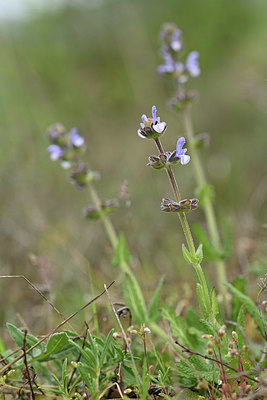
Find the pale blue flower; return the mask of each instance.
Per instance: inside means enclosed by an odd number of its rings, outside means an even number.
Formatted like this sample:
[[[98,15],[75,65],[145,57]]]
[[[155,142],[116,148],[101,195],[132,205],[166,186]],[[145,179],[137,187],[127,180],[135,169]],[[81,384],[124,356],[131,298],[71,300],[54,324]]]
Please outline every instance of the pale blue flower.
[[[184,70],[184,66],[182,62],[175,62],[172,56],[169,52],[169,50],[167,46],[162,46],[161,50],[161,54],[165,62],[164,64],[160,65],[157,69],[158,73],[161,74],[171,74],[175,72],[182,73]]]
[[[181,30],[177,28],[175,28],[172,34],[170,44],[171,49],[175,51],[176,52],[180,51],[182,48],[183,47],[182,42],[180,39],[182,34]]]
[[[158,133],[161,134],[165,131],[166,127],[166,122],[160,122],[160,117],[156,117],[157,110],[155,104],[152,108],[152,116],[153,118],[152,129]]]
[[[61,157],[63,156],[63,151],[60,146],[59,146],[55,144],[50,144],[52,145],[48,146],[47,150],[50,154],[50,158],[52,161],[56,161],[57,160]]]
[[[78,134],[78,129],[76,128],[72,128],[70,132],[70,138],[73,145],[73,146],[78,147],[79,147],[83,146],[85,141],[83,137]]]
[[[199,60],[199,54],[197,51],[193,51],[189,53],[189,54],[186,61],[186,69],[192,77],[196,77],[200,75],[200,70],[199,63],[198,58]]]
[[[141,117],[142,122],[140,123],[141,129],[138,129],[137,134],[142,138],[156,138],[163,134],[167,127],[166,123],[160,121],[160,117],[157,117],[156,114],[157,113],[156,106],[152,106],[152,118],[148,118],[144,113]]]
[[[187,152],[187,148],[183,149],[183,147],[185,143],[185,139],[186,138],[182,137],[178,139],[176,147],[176,157],[179,157],[182,165],[184,165],[188,164],[190,160],[190,156],[184,154]]]

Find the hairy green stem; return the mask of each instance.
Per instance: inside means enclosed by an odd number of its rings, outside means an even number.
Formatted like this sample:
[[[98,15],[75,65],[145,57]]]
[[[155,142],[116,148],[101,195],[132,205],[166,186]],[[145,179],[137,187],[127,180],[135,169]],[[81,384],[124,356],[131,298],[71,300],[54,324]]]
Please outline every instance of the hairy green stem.
[[[179,212],[178,214],[180,221],[186,240],[189,250],[192,256],[196,259],[196,253],[193,239],[187,219],[185,213]],[[212,315],[212,310],[210,298],[206,281],[203,271],[199,263],[193,263],[193,265],[203,289],[205,305],[209,315]],[[176,200],[179,203],[181,200],[181,198],[178,186],[174,175],[172,169],[169,164],[166,169]],[[165,152],[158,137],[155,141],[157,147],[161,154]],[[214,318],[212,318],[212,322],[214,323]]]
[[[182,112],[183,118],[186,134],[189,140],[190,151],[195,172],[199,187],[200,191],[207,183],[205,175],[194,139],[194,134],[189,110],[186,106]],[[222,252],[222,246],[220,238],[214,210],[211,199],[207,196],[204,196],[203,201],[203,207],[205,214],[207,222],[208,230],[214,247],[218,252]],[[217,270],[217,280],[219,293],[221,293],[223,298],[223,304],[227,309],[227,295],[226,288],[224,284],[226,281],[226,271],[225,262],[221,259],[216,260]]]

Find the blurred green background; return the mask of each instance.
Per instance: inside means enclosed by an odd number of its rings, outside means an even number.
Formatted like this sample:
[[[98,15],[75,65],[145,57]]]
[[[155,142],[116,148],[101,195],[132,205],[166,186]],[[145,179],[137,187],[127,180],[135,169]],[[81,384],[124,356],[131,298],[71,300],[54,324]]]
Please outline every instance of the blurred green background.
[[[90,202],[88,192],[76,190],[69,182],[67,172],[48,159],[46,133],[48,125],[61,121],[68,129],[76,125],[87,142],[86,158],[93,169],[100,171],[102,179],[96,185],[101,198],[113,198],[118,196],[122,182],[128,180],[132,204],[129,210],[123,207],[111,216],[117,231],[124,231],[132,253],[136,275],[140,278],[148,300],[161,274],[167,274],[163,296],[169,304],[175,304],[194,287],[192,270],[181,257],[182,232],[175,217],[159,212],[161,197],[172,197],[166,174],[146,167],[147,157],[156,153],[153,141],[139,139],[136,133],[143,113],[150,114],[152,105],[156,103],[161,119],[168,122],[168,130],[163,139],[164,149],[173,150],[178,137],[184,134],[181,117],[165,105],[173,93],[171,81],[156,74],[156,68],[160,63],[158,34],[163,22],[174,22],[182,29],[188,50],[200,51],[201,76],[188,84],[199,92],[199,98],[192,111],[196,132],[210,132],[211,145],[201,153],[208,177],[216,192],[215,207],[221,228],[225,219],[229,220],[233,246],[231,255],[227,262],[229,280],[240,273],[247,273],[247,265],[263,255],[263,224],[266,219],[266,141],[267,59],[266,54],[267,32],[267,3],[263,0],[117,0],[89,1],[68,3],[56,9],[30,14],[27,18],[1,21],[0,38],[1,51],[0,74],[0,117],[1,137],[0,156],[1,192],[0,247],[2,275],[21,274],[40,286],[64,313],[71,313],[92,295],[87,267],[90,263],[94,286],[99,290],[113,278],[117,282],[113,292],[114,300],[121,300],[122,275],[110,262],[112,252],[100,222],[83,221],[81,209]],[[0,284],[1,318],[3,330],[5,321],[21,324],[26,323],[36,334],[55,322],[48,306],[24,281],[1,279]],[[184,198],[193,197],[196,186],[191,164],[185,168],[178,166],[175,171]],[[205,229],[204,213],[200,209],[189,216],[190,224],[197,221]],[[214,265],[206,265],[211,281],[215,282]],[[98,302],[105,316],[105,298]]]

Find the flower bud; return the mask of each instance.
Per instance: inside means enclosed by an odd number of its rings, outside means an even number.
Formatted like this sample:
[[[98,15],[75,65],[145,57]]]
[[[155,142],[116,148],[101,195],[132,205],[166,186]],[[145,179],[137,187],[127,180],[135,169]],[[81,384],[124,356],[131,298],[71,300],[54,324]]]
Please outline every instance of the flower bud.
[[[62,145],[66,139],[67,131],[63,125],[59,123],[56,123],[48,128],[47,135],[48,139],[50,143],[55,144]]]
[[[212,340],[215,339],[213,335],[207,334],[206,334],[202,335],[203,340],[204,339],[208,339]]]
[[[71,361],[71,363],[74,368],[78,368],[78,363],[74,361]]]
[[[232,331],[232,336],[235,341],[239,340],[238,339],[238,335],[236,331]]]
[[[185,93],[177,95],[177,96],[173,98],[168,101],[168,105],[173,108],[177,110],[181,110],[195,101],[196,101],[197,97],[197,96],[196,92],[192,91],[185,91]]]
[[[218,337],[221,338],[224,336],[225,332],[225,326],[223,326],[225,325],[221,326],[218,332]]]
[[[198,208],[198,199],[188,199],[182,200],[178,203],[171,200],[167,198],[163,198],[161,204],[161,211],[168,212],[188,212]]]
[[[143,331],[144,334],[151,333],[151,330],[147,327],[145,327],[144,326]]]
[[[113,337],[115,340],[119,338],[122,338],[123,336],[121,332],[114,332],[113,335]]]

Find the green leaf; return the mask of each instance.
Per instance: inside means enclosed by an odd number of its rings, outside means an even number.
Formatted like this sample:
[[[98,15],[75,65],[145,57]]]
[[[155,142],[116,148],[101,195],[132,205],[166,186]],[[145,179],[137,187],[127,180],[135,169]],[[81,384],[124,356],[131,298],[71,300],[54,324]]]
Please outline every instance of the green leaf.
[[[209,317],[208,312],[206,309],[204,298],[204,295],[202,285],[199,283],[197,283],[196,286],[197,291],[197,295],[199,303],[200,308],[204,317],[207,318]]]
[[[99,372],[99,365],[94,355],[90,349],[86,349],[86,350],[73,341],[72,343],[73,347],[74,347],[81,353],[83,361],[86,362],[86,366],[88,371],[90,371],[91,376],[95,379]]]
[[[189,387],[194,387],[198,384],[198,379],[203,378],[210,383],[218,383],[219,377],[220,377],[219,370],[215,363],[209,361],[197,356],[192,356],[186,361],[188,362],[183,361],[179,361],[177,365],[177,371],[180,383],[184,386]]]
[[[9,332],[12,338],[15,342],[18,347],[22,347],[24,342],[25,333],[11,323],[7,323],[6,325]],[[26,341],[26,346],[27,350],[29,348],[38,342],[39,340],[38,338],[30,334],[27,334]]]
[[[213,288],[211,292],[211,297],[210,295],[211,301],[211,303],[212,313],[215,318],[219,313],[219,308],[217,299],[216,294],[214,288]]]
[[[74,390],[80,381],[81,380],[81,376],[79,374],[72,384],[69,390],[69,395],[71,395],[73,390]]]
[[[191,265],[196,263],[197,261],[197,260],[188,250],[184,244],[182,246],[182,250],[185,261],[189,263]]]
[[[232,317],[231,315],[232,320],[236,322],[237,321],[237,317],[241,306],[242,306],[242,303],[238,297],[234,296],[232,298]],[[233,286],[237,289],[244,294],[245,294],[245,290],[246,280],[243,276],[238,276],[240,277],[236,277],[232,283]]]
[[[103,349],[102,351],[99,359],[100,369],[102,368],[104,361],[105,358],[108,352],[110,347],[113,340],[113,335],[114,329],[112,329],[109,333],[104,343]]]
[[[159,299],[160,295],[163,285],[165,279],[165,275],[163,275],[160,280],[158,285],[155,291],[149,306],[148,315],[150,320],[154,321],[154,322],[158,320],[160,314],[158,313]]]
[[[39,355],[35,357],[34,356],[34,361],[45,362],[54,359],[58,359],[65,358],[73,349],[72,343],[69,338],[66,332],[61,332],[60,333],[56,333],[50,336],[46,347],[46,350],[44,351]]]
[[[217,333],[217,332],[214,328],[211,323],[204,319],[201,319],[200,322],[201,323],[203,327],[202,329],[205,334],[210,334],[216,337]]]
[[[139,383],[133,370],[133,366],[129,366],[124,363],[122,363],[121,366],[121,370],[123,377],[123,381],[126,386],[134,386],[139,385]]]
[[[80,374],[89,390],[92,397],[96,394],[96,386],[95,381],[92,377],[90,373],[90,371],[86,365],[81,362],[78,363],[78,368],[77,368]]]
[[[203,259],[203,244],[201,243],[198,248],[196,252],[196,255],[197,261],[200,265]]]
[[[144,299],[139,285],[134,276],[126,272],[123,285],[124,299],[126,304],[130,309],[133,317],[133,321],[139,324],[146,322],[148,318]]]
[[[115,253],[112,259],[112,262],[114,266],[121,266],[122,263],[127,263],[127,265],[130,261],[130,255],[125,238],[122,232],[121,234],[120,232],[119,236],[115,251]]]
[[[48,354],[50,355],[59,351],[60,350],[69,343],[69,339],[66,333],[64,332],[59,332],[61,333],[56,333],[50,336],[47,345],[47,349],[46,354]]]
[[[190,347],[192,343],[191,342],[189,338],[189,335],[186,323],[183,320],[181,316],[176,315],[175,311],[168,307],[164,305],[162,307],[162,317],[168,321],[170,325],[171,331],[174,337],[180,342],[184,345]]]
[[[7,323],[6,325],[10,335],[18,347],[22,347],[24,343],[24,339],[25,333],[15,326],[13,324]],[[26,339],[26,350],[27,350],[38,342],[39,340],[38,338],[30,334],[27,334]],[[31,355],[33,356],[37,356],[42,352],[45,347],[45,343],[40,343],[36,348],[32,350]]]
[[[245,304],[243,305],[245,306],[247,311],[250,315],[255,321],[259,329],[261,334],[264,336],[264,331],[263,322],[265,326],[266,326],[266,318],[263,314],[263,321],[261,319],[260,313],[258,308],[254,302],[247,296],[232,285],[229,283],[225,283],[227,287],[231,292],[234,297],[240,300],[241,304]]]
[[[200,314],[194,309],[189,307],[189,308],[186,309],[186,322],[189,327],[194,327],[199,330],[202,330],[203,328],[203,327],[200,322],[201,318]]]
[[[62,376],[62,383],[64,387],[64,390],[67,391],[68,379],[68,377],[66,373],[67,371],[67,362],[68,362],[67,358],[65,358],[63,363],[62,366],[62,372],[61,370]]]

